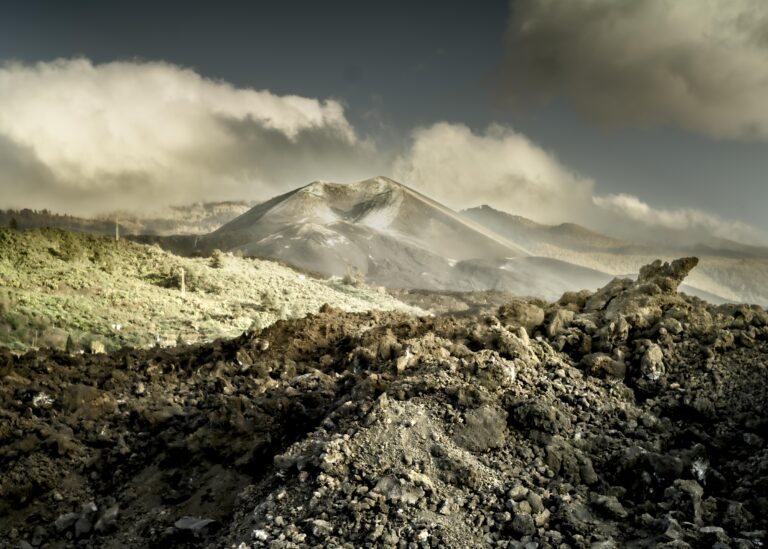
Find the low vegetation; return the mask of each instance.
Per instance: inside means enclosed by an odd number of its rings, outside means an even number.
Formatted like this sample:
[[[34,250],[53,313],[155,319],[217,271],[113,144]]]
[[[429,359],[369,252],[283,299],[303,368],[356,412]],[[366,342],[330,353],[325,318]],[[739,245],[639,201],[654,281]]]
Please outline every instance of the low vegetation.
[[[270,261],[248,259],[220,253],[211,258],[180,258],[155,247],[96,235],[74,233],[53,229],[14,230],[0,228],[0,345],[19,352],[42,346],[89,350],[103,344],[107,351],[125,346],[137,347],[166,346],[212,340],[219,337],[233,337],[251,329],[260,329],[279,319],[305,316],[327,302],[348,311],[412,309],[377,289],[347,285],[336,279],[315,279]],[[183,271],[185,291],[180,288]]]

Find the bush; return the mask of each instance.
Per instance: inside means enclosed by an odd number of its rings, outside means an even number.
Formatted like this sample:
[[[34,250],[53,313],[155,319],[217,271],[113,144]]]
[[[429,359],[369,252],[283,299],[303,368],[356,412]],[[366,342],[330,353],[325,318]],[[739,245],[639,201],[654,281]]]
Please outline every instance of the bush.
[[[220,249],[216,249],[212,252],[210,265],[212,268],[219,269],[223,268],[225,265],[225,260],[226,256]]]
[[[186,291],[192,292],[201,291],[213,293],[219,290],[208,278],[204,270],[194,265],[182,267],[173,267],[167,280],[166,287],[181,289],[182,269],[184,273],[184,280]]]
[[[357,268],[348,268],[345,276],[343,277],[342,282],[347,285],[350,285],[356,287],[360,287],[364,286],[365,282],[365,275]]]

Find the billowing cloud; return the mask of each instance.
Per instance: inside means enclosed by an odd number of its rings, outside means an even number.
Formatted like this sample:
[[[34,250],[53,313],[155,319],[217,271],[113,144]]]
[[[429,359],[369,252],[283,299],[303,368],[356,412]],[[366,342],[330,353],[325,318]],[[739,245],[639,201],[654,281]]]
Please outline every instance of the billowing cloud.
[[[316,178],[347,179],[368,175],[374,157],[372,147],[358,137],[347,120],[341,103],[233,87],[228,83],[209,80],[188,69],[161,62],[118,62],[96,65],[84,58],[29,65],[11,63],[0,67],[0,159],[0,180],[3,206],[47,207],[81,212],[152,204],[235,197],[262,198]]]
[[[505,57],[501,71],[502,97],[513,105],[543,102],[563,96],[584,113],[608,125],[672,125],[718,138],[768,140],[768,110],[764,107],[768,93],[768,4],[762,0],[566,0],[515,0],[509,21]]]
[[[413,131],[411,147],[396,159],[393,170],[394,177],[455,208],[461,209],[484,204],[545,223],[576,222],[615,237],[659,243],[692,244],[714,238],[726,238],[749,243],[766,242],[765,234],[750,226],[695,209],[655,209],[634,196],[624,194],[596,196],[593,182],[569,170],[553,155],[509,127],[493,125],[480,134],[463,125],[443,122]]]
[[[505,126],[493,125],[480,134],[472,132],[466,125],[443,122],[413,131],[411,148],[395,160],[394,177],[455,208],[463,208],[486,203],[510,212],[546,222],[555,222],[571,219],[576,211],[591,204],[592,183],[568,170],[558,160],[522,135]]]
[[[671,237],[684,243],[703,243],[709,238],[723,238],[748,243],[766,243],[765,235],[757,229],[745,223],[726,219],[711,213],[689,208],[669,209],[653,208],[636,196],[625,194],[613,194],[593,198],[593,202],[608,225],[613,228],[614,234],[629,237],[633,236],[652,241]]]

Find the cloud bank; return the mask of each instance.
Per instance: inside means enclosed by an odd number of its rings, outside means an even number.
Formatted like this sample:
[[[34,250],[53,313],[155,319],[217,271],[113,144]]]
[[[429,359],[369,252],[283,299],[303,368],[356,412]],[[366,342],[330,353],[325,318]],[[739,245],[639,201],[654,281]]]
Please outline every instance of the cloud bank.
[[[356,135],[340,103],[234,87],[228,83],[209,80],[188,69],[161,62],[118,62],[96,65],[84,58],[31,65],[5,64],[0,69],[0,183],[3,189],[3,206],[50,207],[83,213],[117,207],[145,207],[151,204],[234,197],[260,198],[316,178],[345,179],[367,175],[375,155],[371,146]]]
[[[595,194],[595,186],[592,181],[568,169],[552,154],[509,127],[494,125],[477,134],[465,125],[442,122],[428,127],[416,129],[412,134],[412,142],[408,150],[395,160],[393,171],[395,177],[458,210],[484,204],[545,223],[576,222],[615,237],[654,242],[690,244],[714,238],[725,238],[745,242],[767,242],[764,234],[749,225],[724,219],[703,211],[692,209],[656,209],[634,196],[625,194],[601,196]]]
[[[768,4],[762,0],[566,0],[516,0],[512,5],[506,40],[506,52],[501,72],[501,93],[503,100],[514,106],[545,102],[560,97],[568,99],[583,113],[607,125],[672,125],[717,138],[768,140],[768,110],[764,107],[768,93]]]
[[[763,232],[747,224],[731,220],[700,210],[687,208],[673,209],[653,208],[636,196],[627,194],[613,194],[593,197],[593,202],[597,209],[598,220],[606,229],[613,228],[615,234],[623,234],[623,238],[633,238],[653,242],[669,242],[669,238],[684,244],[706,243],[713,238],[722,238],[744,243],[768,244],[768,240]]]
[[[545,222],[559,222],[572,217],[575,211],[590,205],[593,183],[569,171],[557,159],[511,128],[499,125],[491,125],[482,133],[474,133],[466,125],[441,122],[428,127],[415,129],[409,150],[395,160],[393,171],[395,179],[407,182],[425,193],[457,209],[484,203]]]

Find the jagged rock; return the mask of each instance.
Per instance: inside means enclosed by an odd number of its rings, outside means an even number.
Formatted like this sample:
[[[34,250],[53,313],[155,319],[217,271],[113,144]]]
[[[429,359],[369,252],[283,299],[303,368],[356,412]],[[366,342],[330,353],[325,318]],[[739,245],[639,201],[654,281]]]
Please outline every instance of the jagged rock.
[[[568,328],[575,317],[575,313],[572,311],[564,309],[557,309],[549,320],[546,327],[547,336],[551,339],[563,333]]]
[[[501,306],[498,311],[499,318],[505,325],[517,327],[518,326],[525,328],[528,333],[533,334],[536,329],[544,323],[545,317],[545,312],[543,308],[533,303],[521,300],[515,300]]]
[[[594,506],[609,517],[615,519],[621,519],[626,518],[629,514],[615,496],[598,495],[595,499],[593,503]]]
[[[666,370],[664,364],[664,356],[661,348],[658,344],[650,343],[644,353],[640,362],[640,372],[643,377],[651,381],[656,381],[664,375]]]
[[[607,377],[621,379],[625,377],[627,369],[626,365],[622,362],[615,360],[610,356],[604,353],[593,353],[583,357],[581,364],[587,373],[596,377]]]
[[[183,531],[188,531],[200,535],[206,535],[216,523],[216,521],[212,519],[188,516],[185,516],[174,522],[174,527]]]
[[[570,430],[571,426],[571,421],[553,406],[547,404],[534,399],[529,400],[512,402],[508,410],[510,423],[524,428],[539,430],[554,434]]]
[[[76,513],[69,513],[58,516],[54,523],[55,528],[60,532],[67,530],[74,526],[74,525],[80,517],[80,514]]]
[[[685,536],[685,532],[678,521],[670,516],[666,516],[656,521],[656,527],[661,539],[665,541],[681,541]]]
[[[633,287],[633,281],[629,279],[623,279],[615,278],[607,285],[600,289],[585,302],[584,311],[604,311],[609,304],[619,295]]]
[[[373,491],[383,495],[388,499],[392,501],[412,505],[416,503],[425,496],[425,491],[420,487],[396,478],[392,476],[386,476],[379,480]]]
[[[529,536],[536,533],[536,526],[533,517],[529,514],[516,514],[513,519],[512,524],[512,530],[517,534],[521,536]]]
[[[699,259],[695,257],[687,257],[675,260],[670,263],[657,260],[648,265],[641,267],[639,274],[637,283],[640,285],[648,283],[657,285],[663,292],[670,293],[676,292],[679,286],[692,269],[699,263]]]

